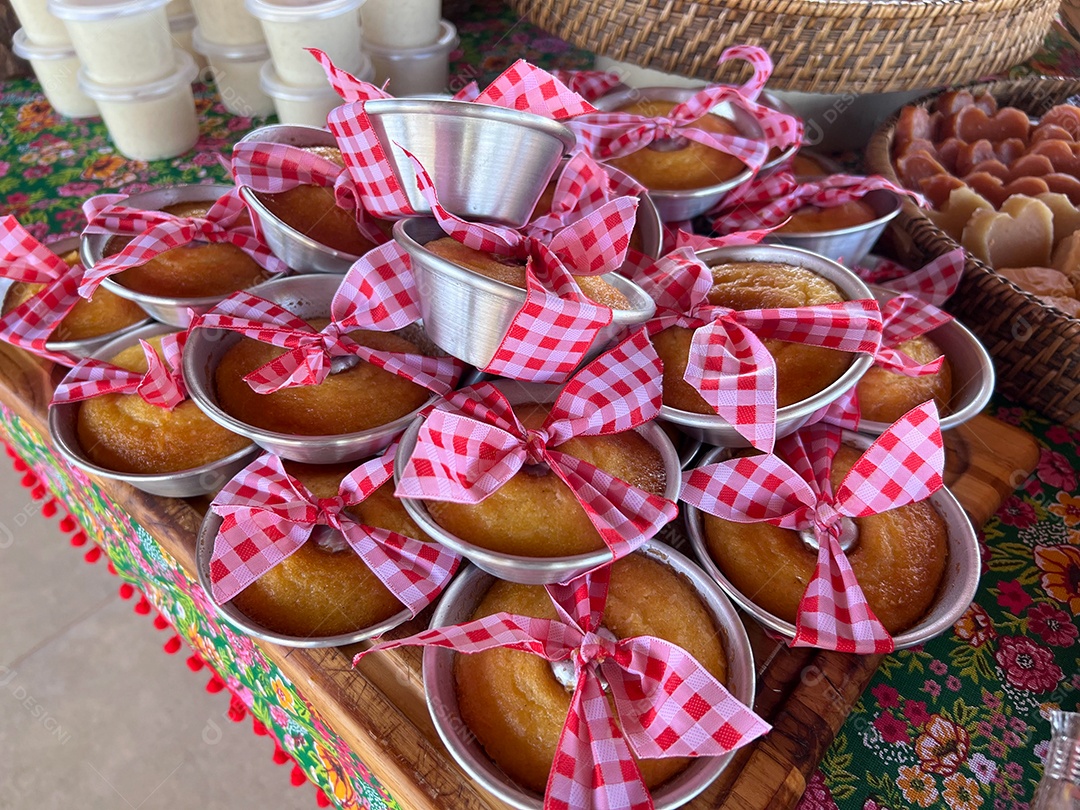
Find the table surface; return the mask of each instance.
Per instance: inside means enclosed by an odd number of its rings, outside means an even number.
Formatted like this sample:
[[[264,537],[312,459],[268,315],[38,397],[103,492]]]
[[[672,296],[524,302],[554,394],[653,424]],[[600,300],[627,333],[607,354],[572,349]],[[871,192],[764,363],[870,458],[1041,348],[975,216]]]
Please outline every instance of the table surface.
[[[1054,707],[1076,710],[1080,675],[1080,481],[1080,434],[1006,401],[997,399],[990,410],[1001,419],[1029,430],[1040,444],[1035,474],[1015,479],[1016,490],[982,529],[983,577],[977,601],[951,632],[919,648],[886,656],[826,752],[802,801],[801,808],[943,806],[958,809],[1023,807],[1037,783],[1049,733],[1045,713]],[[13,214],[39,237],[77,232],[81,222],[79,206],[84,197],[103,192],[133,193],[153,186],[225,179],[216,156],[228,153],[233,142],[263,121],[229,116],[208,86],[196,85],[202,135],[194,151],[175,159],[148,163],[127,160],[112,151],[100,120],[67,121],[51,111],[34,82],[18,79],[0,87],[0,213]],[[584,67],[591,57],[523,23],[495,1],[472,4],[458,22],[463,45],[454,58],[452,86],[476,79],[483,84],[519,56],[545,66]],[[356,791],[331,774],[317,740],[309,746],[322,764],[321,779],[341,806],[395,806],[409,807],[407,783],[380,785],[349,752],[340,752]],[[0,394],[8,409],[0,417],[0,427],[45,466],[51,463],[47,446],[35,443],[33,413],[43,405],[19,385]],[[234,664],[251,646],[203,619],[196,623],[173,610],[176,626],[194,627],[187,638],[205,657]],[[1061,30],[1048,37],[1048,49],[1016,72],[1080,73],[1080,61]],[[164,518],[191,532],[199,511],[185,503],[164,515],[138,495],[124,496],[132,516],[154,535]],[[369,764],[383,749],[366,731],[336,729]],[[7,352],[0,362],[24,382],[37,374],[40,394],[50,377],[49,369],[29,370]],[[284,739],[290,737],[299,762],[304,744],[300,731],[286,723],[276,723]],[[134,529],[145,556],[154,558],[153,540]],[[271,667],[283,665],[287,651],[265,649]],[[242,676],[235,685],[245,701],[258,699]],[[174,550],[179,570],[193,571],[190,555]],[[395,763],[402,774],[423,769],[422,760]],[[147,574],[132,563],[130,577],[146,584]],[[279,709],[289,703],[287,690],[274,703]],[[397,711],[387,706],[387,723],[394,725]],[[362,694],[348,700],[380,700],[377,695]],[[385,690],[392,690],[393,673],[387,672]],[[333,653],[310,653],[315,662]],[[400,689],[416,689],[416,682],[404,682]],[[418,715],[409,722],[430,723]]]

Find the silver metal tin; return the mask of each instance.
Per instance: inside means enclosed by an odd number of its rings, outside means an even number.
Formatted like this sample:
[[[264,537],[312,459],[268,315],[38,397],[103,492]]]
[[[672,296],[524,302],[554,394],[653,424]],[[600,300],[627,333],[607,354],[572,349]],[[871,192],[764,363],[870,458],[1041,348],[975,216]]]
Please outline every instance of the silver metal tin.
[[[415,213],[430,215],[430,206],[417,188],[415,171],[404,150],[414,155],[427,171],[439,193],[439,203],[454,215],[473,220],[487,220],[517,227],[524,226],[563,156],[577,143],[574,134],[563,124],[534,114],[492,106],[452,100],[411,99],[378,99],[365,102],[365,112]]]
[[[850,265],[857,263],[870,251],[889,223],[900,212],[902,199],[892,192],[880,189],[869,192],[863,199],[875,210],[876,218],[870,222],[848,228],[814,233],[789,233],[773,232],[764,237],[767,243],[791,246],[824,256],[838,262]]]
[[[189,298],[170,298],[137,292],[120,284],[113,278],[106,278],[100,285],[120,297],[133,301],[141,307],[155,320],[177,328],[186,328],[190,321],[188,309],[200,315],[224,299],[227,295]],[[155,189],[128,197],[124,205],[137,209],[155,211],[176,203],[197,202],[212,202],[231,190],[233,186],[221,185],[200,185],[195,184]],[[80,252],[84,265],[89,269],[103,258],[105,248],[112,234],[88,233],[82,237]]]
[[[270,250],[296,273],[318,273],[345,274],[359,256],[336,250],[318,242],[290,226],[272,213],[249,186],[240,186],[240,194],[248,209],[251,219],[260,229]],[[291,124],[279,124],[258,128],[247,134],[239,143],[260,142],[282,144],[300,147],[317,146],[337,148],[338,144],[332,134],[325,129]]]
[[[790,247],[766,245],[708,249],[697,254],[705,264],[711,266],[725,262],[777,262],[806,268],[831,281],[847,300],[865,299],[873,297],[868,287],[853,273],[835,262],[818,255]],[[816,412],[833,402],[857,384],[863,375],[873,364],[873,358],[868,354],[857,354],[846,372],[832,384],[813,396],[794,404],[777,409],[776,426],[776,438],[788,435],[805,425]],[[706,444],[729,447],[745,447],[749,444],[726,420],[715,414],[699,414],[663,406],[660,417],[678,425],[680,430],[699,439]]]
[[[443,529],[432,517],[421,500],[400,498],[410,516],[428,536],[467,559],[484,571],[505,580],[526,584],[546,584],[565,581],[611,560],[611,552],[605,547],[594,552],[564,557],[547,558],[508,554],[489,550],[472,544]],[[659,425],[649,422],[635,430],[658,450],[664,463],[666,479],[665,499],[677,500],[681,485],[680,461],[673,445]],[[503,380],[497,380],[494,384],[512,404],[543,402],[553,402],[561,386]],[[416,419],[402,436],[395,459],[395,483],[399,480],[414,449],[423,418]]]
[[[286,459],[307,463],[326,464],[363,459],[383,450],[408,426],[420,409],[381,426],[366,431],[330,436],[307,436],[284,434],[262,429],[244,422],[224,411],[218,404],[214,381],[214,374],[221,357],[242,338],[240,334],[224,330],[198,328],[192,330],[185,348],[183,373],[190,396],[209,418],[232,431],[249,438],[259,446]],[[332,299],[340,283],[339,277],[327,275],[307,275],[277,279],[260,286],[258,292],[260,296],[277,304],[303,319],[329,318]],[[429,403],[438,398],[433,395]]]
[[[335,647],[354,643],[379,636],[410,619],[410,612],[405,608],[381,623],[347,633],[330,636],[315,636],[307,637],[287,635],[273,631],[256,622],[241,611],[231,601],[219,605],[212,595],[210,572],[210,566],[215,538],[223,520],[211,510],[207,510],[196,540],[196,568],[199,583],[219,615],[235,628],[252,637],[287,647],[305,648]],[[335,530],[334,534],[340,536]]]
[[[926,334],[943,352],[951,367],[953,393],[948,411],[940,419],[942,431],[955,428],[977,415],[986,407],[993,393],[995,385],[995,372],[990,356],[975,335],[955,319]],[[878,436],[889,427],[888,423],[860,420],[859,432]],[[881,286],[869,285],[876,298],[883,304],[899,293]]]
[[[913,627],[893,637],[897,650],[922,644],[948,630],[967,609],[975,597],[980,577],[981,561],[976,533],[964,509],[950,491],[944,487],[928,499],[947,525],[949,557],[937,597],[924,618]],[[680,506],[691,543],[700,564],[736,604],[762,625],[789,639],[795,637],[795,626],[764,610],[735,588],[719,569],[709,554],[704,539],[702,513],[685,502]],[[844,430],[844,442],[865,450],[874,440],[870,437]],[[702,458],[699,467],[721,460],[728,451],[717,447]]]
[[[664,222],[689,220],[706,212],[723,199],[727,193],[750,179],[754,174],[748,167],[743,172],[719,184],[696,189],[680,190],[649,189],[649,193]],[[638,100],[655,100],[681,103],[693,97],[700,90],[674,87],[651,87],[624,90],[607,94],[593,104],[598,108],[605,111],[614,111]],[[718,106],[714,112],[732,122],[741,135],[761,140],[765,135],[755,118],[743,110],[726,103]]]
[[[659,211],[647,190],[638,195],[639,203],[636,214],[636,227],[639,231],[643,248],[642,253],[651,258],[658,259],[663,255],[664,227]],[[604,169],[613,179],[638,185],[640,184],[624,172],[612,166],[605,165]]]
[[[426,646],[423,652],[422,669],[429,712],[441,739],[457,763],[479,784],[502,801],[520,810],[542,810],[543,796],[515,785],[492,761],[463,721],[459,709],[453,673],[454,650]],[[753,707],[755,695],[755,668],[752,651],[741,618],[718,587],[687,557],[656,541],[649,541],[637,552],[670,567],[692,586],[710,613],[719,631],[729,668],[726,686],[730,693],[745,705]],[[657,810],[674,810],[696,797],[718,777],[734,756],[734,752],[720,757],[695,758],[686,769],[653,791],[653,799]],[[431,628],[458,624],[467,621],[493,583],[493,577],[474,567],[469,567],[451,583],[432,617]]]
[[[423,244],[446,235],[435,219],[414,218],[395,222],[394,238],[409,254],[418,291],[421,314],[428,334],[432,341],[449,354],[479,368],[484,368],[490,363],[526,298],[526,291],[467,269],[431,253]],[[625,328],[644,323],[655,313],[655,302],[635,283],[613,272],[600,276],[630,300],[631,309],[613,311],[612,323],[597,333],[590,356],[597,353],[622,333]]]
[[[214,462],[188,470],[155,474],[124,473],[98,466],[87,457],[78,440],[76,423],[80,402],[51,405],[48,412],[48,425],[51,439],[61,455],[72,465],[99,477],[122,481],[151,494],[169,497],[190,497],[216,492],[257,455],[257,447],[250,446]],[[137,329],[133,329],[95,351],[91,356],[97,359],[108,360],[123,350],[144,340],[176,331],[174,327],[158,323],[151,323]]]

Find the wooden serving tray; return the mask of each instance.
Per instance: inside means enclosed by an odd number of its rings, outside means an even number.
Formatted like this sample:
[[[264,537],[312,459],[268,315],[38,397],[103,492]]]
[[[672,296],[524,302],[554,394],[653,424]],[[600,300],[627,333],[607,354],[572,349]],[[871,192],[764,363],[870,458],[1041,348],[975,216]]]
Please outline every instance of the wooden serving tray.
[[[259,641],[261,648],[297,686],[321,717],[354,751],[404,808],[412,810],[506,810],[507,806],[473,783],[447,754],[430,719],[425,702],[418,649],[402,649],[366,657],[354,671],[350,660],[364,645],[322,649],[291,649]],[[718,780],[688,807],[749,810],[793,807],[843,722],[883,658],[792,648],[768,638],[754,621],[746,620],[758,670],[756,711],[774,726],[770,734],[740,752]],[[1034,468],[1040,448],[1030,434],[984,415],[947,433],[947,482],[976,525],[981,527]],[[152,535],[195,578],[195,537],[209,502],[205,499],[179,500],[148,495],[122,483],[95,478],[95,483]],[[0,400],[46,437],[46,408],[61,370],[6,344],[0,344]],[[387,636],[401,637],[425,628],[430,610]]]

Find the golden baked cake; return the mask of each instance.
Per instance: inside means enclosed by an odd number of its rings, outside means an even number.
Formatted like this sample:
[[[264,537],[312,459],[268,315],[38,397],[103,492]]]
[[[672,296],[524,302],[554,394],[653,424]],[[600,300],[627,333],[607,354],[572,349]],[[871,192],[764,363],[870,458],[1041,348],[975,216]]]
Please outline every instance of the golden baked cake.
[[[269,274],[249,256],[234,245],[225,243],[204,243],[194,242],[162,252],[143,265],[126,269],[112,277],[118,284],[140,293],[167,298],[194,298],[228,295],[238,290],[245,289],[269,278]],[[165,206],[160,210],[182,217],[204,217],[213,201],[181,203]],[[107,241],[104,252],[106,257],[119,253],[133,238],[128,236],[114,236]]]
[[[193,469],[218,460],[250,446],[250,441],[214,423],[190,400],[185,400],[171,411],[148,403],[136,394],[110,393],[80,401],[76,425],[79,444],[90,460],[101,467],[125,473],[156,474]],[[108,360],[113,365],[144,374],[148,366],[141,346],[136,343]],[[147,340],[160,355],[161,336]]]
[[[747,167],[736,157],[687,139],[685,147],[668,151],[648,147],[618,158],[607,160],[609,164],[629,174],[649,189],[668,191],[694,189],[718,185],[742,173]],[[620,108],[620,112],[652,117],[665,116],[676,106],[675,102],[659,100],[642,100]],[[732,122],[717,115],[707,114],[694,122],[693,127],[715,133],[733,135],[740,134]]]
[[[571,491],[553,471],[523,468],[505,484],[480,503],[472,504],[426,501],[425,505],[433,520],[450,533],[471,544],[497,552],[533,557],[558,557],[587,553],[605,548],[602,539]],[[634,430],[616,434],[575,437],[554,449],[585,461],[645,491],[662,497],[666,488],[666,472],[659,451]],[[515,407],[515,413],[527,429],[540,429],[551,406],[534,404]]]
[[[947,412],[952,393],[952,375],[950,363],[945,359],[937,373],[923,376],[908,376],[873,365],[861,379],[857,386],[857,394],[862,418],[870,421],[892,423],[916,406],[931,399],[942,413]],[[912,358],[917,364],[925,364],[943,356],[942,350],[925,334],[899,344],[898,350]]]
[[[796,177],[819,177],[831,174],[831,172],[822,165],[817,158],[810,154],[803,153],[799,153],[792,158],[791,171]]]
[[[738,310],[807,306],[841,302],[845,299],[834,284],[816,273],[804,268],[779,263],[759,262],[731,262],[711,267],[714,285],[708,296],[709,303]],[[774,359],[777,367],[777,406],[784,407],[799,402],[821,391],[841,377],[852,361],[852,355],[846,352],[771,339],[762,341]],[[695,413],[710,414],[716,413],[694,388],[684,380],[693,330],[674,325],[653,336],[653,343],[663,363],[663,401],[666,406]]]
[[[556,681],[549,663],[537,656],[515,650],[499,649],[454,657],[455,683],[461,717],[496,764],[522,787],[543,793],[573,693]],[[680,576],[662,564],[637,553],[614,563],[603,625],[618,639],[646,635],[659,637],[685,649],[723,684],[727,679],[727,662],[719,633],[707,609],[691,586]],[[495,582],[471,617],[475,620],[502,611],[539,618],[557,619],[556,613],[543,587]],[[653,789],[683,770],[691,761],[683,758],[637,760],[645,783]]]
[[[940,587],[948,559],[947,526],[928,500],[855,520],[859,533],[857,543],[846,555],[872,610],[890,634],[902,633],[920,621],[932,605]],[[705,541],[710,555],[723,575],[744,595],[766,611],[794,625],[799,603],[815,569],[818,553],[803,542],[798,532],[764,523],[744,524],[726,521],[703,512]],[[845,444],[835,457],[832,473],[833,488],[838,486],[861,452]]]
[[[526,289],[526,262],[509,259],[503,259],[467,246],[448,236],[427,243],[423,246],[433,254],[464,268],[520,289]],[[631,306],[629,300],[617,289],[602,278],[595,276],[573,276],[585,296],[596,303],[618,310],[627,310]]]
[[[94,294],[92,301],[79,298],[68,314],[62,319],[49,338],[56,341],[74,341],[91,339],[118,331],[146,319],[147,315],[138,305],[103,288],[99,288]],[[14,281],[10,286],[4,298],[0,314],[5,315],[38,294],[48,285]],[[77,252],[72,251],[61,257],[70,267],[79,261]]]
[[[319,539],[324,534],[316,530],[315,534],[298,550],[252,583],[234,597],[231,603],[252,620],[274,632],[297,637],[314,637],[340,635],[378,624],[405,609],[339,534],[330,543]],[[363,525],[385,529],[428,542],[429,538],[422,533],[393,494],[393,483],[389,480],[359,505],[347,509]],[[299,480],[318,498],[336,498],[341,480],[354,468],[356,464],[310,465],[284,461],[286,471]]]
[[[872,206],[861,200],[852,200],[833,207],[822,208],[815,206],[804,206],[794,211],[789,220],[776,230],[777,233],[799,234],[804,233],[822,233],[847,229],[867,224],[878,218]]]
[[[319,385],[288,388],[269,394],[255,393],[243,377],[286,353],[285,349],[244,337],[224,353],[215,371],[214,382],[219,406],[232,416],[252,426],[281,434],[321,436],[339,435],[364,431],[386,424],[410,413],[423,405],[432,394],[421,386],[364,361],[338,374],[331,374]],[[405,353],[421,353],[415,344],[395,334],[372,331],[357,330],[348,334],[355,343],[377,350]],[[326,319],[314,319],[309,322],[317,330],[329,323]]]

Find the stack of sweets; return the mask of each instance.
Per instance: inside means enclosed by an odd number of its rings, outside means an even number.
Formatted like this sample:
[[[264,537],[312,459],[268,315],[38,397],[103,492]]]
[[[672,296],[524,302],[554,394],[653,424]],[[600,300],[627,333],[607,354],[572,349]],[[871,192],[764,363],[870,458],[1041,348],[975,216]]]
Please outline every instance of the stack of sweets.
[[[388,83],[388,90],[397,96],[442,93],[447,90],[449,55],[459,42],[455,26],[447,20],[441,20],[441,0],[367,0],[361,9],[365,50],[370,54],[377,84]]]
[[[16,55],[29,61],[49,103],[62,115],[78,118],[97,115],[98,109],[94,101],[80,90],[77,79],[80,62],[66,28],[61,20],[48,11],[46,0],[13,0],[12,5],[22,27],[13,35],[12,48]]]
[[[269,115],[274,112],[274,103],[261,86],[261,74],[270,60],[270,55],[259,21],[247,11],[242,0],[194,0],[193,9],[198,25],[193,33],[193,47],[209,61],[213,78],[225,107],[232,113],[246,117]]]

